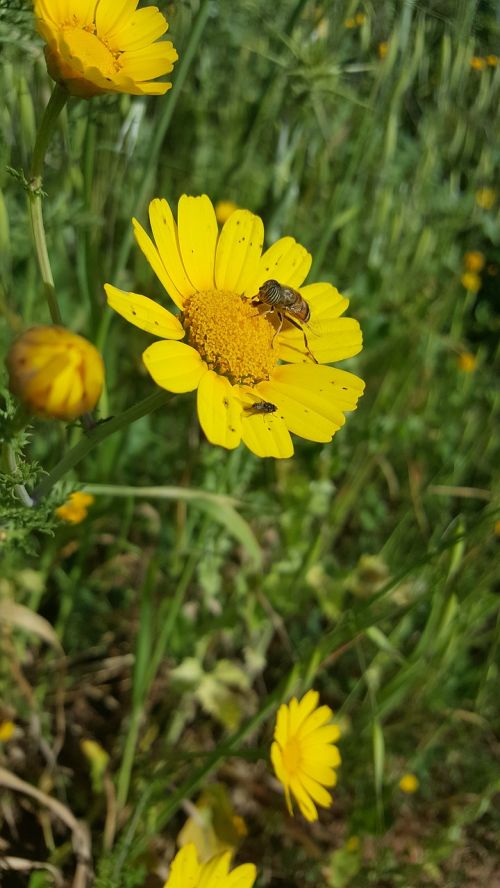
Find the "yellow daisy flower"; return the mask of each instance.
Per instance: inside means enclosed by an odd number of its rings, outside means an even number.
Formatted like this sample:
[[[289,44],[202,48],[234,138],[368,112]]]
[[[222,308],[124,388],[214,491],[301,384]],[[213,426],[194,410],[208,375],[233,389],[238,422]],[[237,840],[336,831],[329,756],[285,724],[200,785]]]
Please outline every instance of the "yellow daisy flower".
[[[468,352],[462,352],[458,357],[457,362],[460,370],[467,373],[471,373],[475,371],[477,364],[477,359],[472,353]]]
[[[134,325],[162,338],[147,348],[142,358],[155,383],[171,392],[197,391],[197,409],[200,423],[209,442],[234,450],[241,441],[259,457],[287,458],[294,454],[290,432],[312,441],[328,442],[345,421],[344,412],[354,409],[365,387],[362,380],[347,371],[325,366],[326,362],[338,361],[359,353],[363,343],[358,321],[341,317],[349,302],[329,283],[302,285],[311,265],[311,255],[291,237],[283,237],[263,253],[264,228],[261,218],[242,208],[233,212],[219,233],[214,208],[207,195],[192,197],[184,195],[179,200],[177,225],[167,200],[153,199],[149,208],[153,241],[136,220],[132,220],[138,245],[181,314],[177,316],[145,296],[105,285],[109,305]],[[302,331],[270,307],[257,301],[260,287],[269,279],[296,290],[310,308],[310,320]]]
[[[475,272],[471,271],[466,271],[462,274],[460,279],[463,287],[467,290],[471,292],[476,293],[481,287],[481,279],[480,275]]]
[[[70,494],[69,499],[62,505],[56,508],[55,512],[58,517],[63,520],[70,523],[75,524],[81,523],[87,516],[89,506],[93,504],[94,500],[93,496],[80,491],[77,491]]]
[[[38,31],[46,42],[45,54],[49,73],[54,80],[63,84],[71,94],[87,98],[101,93],[116,92],[138,95],[161,95],[171,88],[171,83],[153,81],[171,71],[178,55],[171,41],[157,41],[168,30],[168,23],[156,7],[147,7],[137,10],[138,0],[35,0],[34,7]]]
[[[219,200],[215,205],[215,210],[217,222],[221,225],[225,223],[232,213],[238,209],[238,206],[233,201],[227,200]]]
[[[176,855],[172,863],[171,872],[163,888],[252,888],[256,879],[256,867],[252,864],[245,864],[237,867],[229,873],[232,852],[226,852],[213,858],[205,864],[199,864],[194,844],[190,843],[182,848]]]
[[[337,725],[329,724],[333,715],[332,710],[326,705],[318,707],[319,693],[310,689],[299,702],[295,697],[287,704],[281,705],[278,711],[274,735],[274,741],[271,747],[271,759],[276,775],[284,787],[286,801],[289,812],[293,816],[291,794],[295,798],[304,817],[311,822],[318,819],[316,804],[326,808],[330,807],[334,801],[325,787],[335,787],[337,780],[336,770],[341,762],[339,750],[333,743],[340,738],[340,730]]]
[[[487,210],[492,209],[496,201],[496,189],[489,187],[483,187],[475,191],[475,203],[481,208]]]

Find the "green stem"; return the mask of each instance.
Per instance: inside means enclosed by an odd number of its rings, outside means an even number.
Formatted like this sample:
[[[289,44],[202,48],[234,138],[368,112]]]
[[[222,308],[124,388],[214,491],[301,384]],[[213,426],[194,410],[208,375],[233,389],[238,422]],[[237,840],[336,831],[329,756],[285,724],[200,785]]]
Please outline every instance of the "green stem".
[[[11,444],[6,441],[3,445],[3,453],[6,465],[9,471],[14,475],[17,471],[17,464],[14,450]],[[14,491],[17,497],[22,501],[23,505],[30,508],[34,506],[34,500],[31,498],[23,484],[14,484]]]
[[[139,192],[134,199],[133,209],[130,215],[139,216],[154,184],[154,179],[158,159],[178,101],[199,44],[203,35],[204,29],[210,13],[211,5],[210,0],[202,0],[197,15],[190,33],[188,44],[182,54],[173,79],[173,87],[165,101],[165,110],[157,123],[152,141],[148,153],[148,162]],[[115,281],[119,279],[127,264],[133,240],[132,233],[132,226],[128,225],[121,244],[114,273]],[[103,312],[97,336],[96,345],[99,350],[103,350],[112,317],[112,312]]]
[[[161,389],[156,391],[122,413],[117,416],[101,422],[89,432],[73,447],[68,451],[52,470],[41,482],[32,494],[35,504],[48,494],[54,485],[58,481],[71,469],[76,465],[96,446],[113,433],[127,426],[164,405],[171,399],[172,394]]]
[[[53,324],[62,324],[62,319],[55,292],[54,282],[47,248],[42,209],[42,173],[45,154],[57,120],[70,95],[57,83],[54,88],[42,118],[38,131],[35,143],[30,174],[29,201],[29,208],[36,254],[40,271],[44,285],[45,294]]]

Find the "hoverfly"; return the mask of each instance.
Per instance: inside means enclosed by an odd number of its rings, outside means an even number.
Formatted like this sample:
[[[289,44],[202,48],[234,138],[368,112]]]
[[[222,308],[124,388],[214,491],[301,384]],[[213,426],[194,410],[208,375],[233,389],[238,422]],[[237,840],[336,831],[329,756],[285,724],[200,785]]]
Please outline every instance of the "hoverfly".
[[[273,403],[262,400],[254,403],[244,408],[246,413],[250,415],[266,415],[277,411],[277,406]]]
[[[307,352],[314,362],[319,363],[310,350],[304,326],[308,324],[311,315],[309,304],[295,288],[282,285],[273,278],[264,282],[259,289],[258,293],[253,299],[254,303],[269,306],[268,311],[275,311],[279,320],[279,324],[275,337],[281,330],[286,319],[294,326],[302,332]]]

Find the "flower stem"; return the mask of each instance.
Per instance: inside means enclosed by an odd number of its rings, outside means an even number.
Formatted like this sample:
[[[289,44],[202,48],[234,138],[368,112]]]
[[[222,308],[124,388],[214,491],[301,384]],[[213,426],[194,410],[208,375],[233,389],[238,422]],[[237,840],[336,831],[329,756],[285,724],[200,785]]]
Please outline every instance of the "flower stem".
[[[70,95],[57,83],[54,88],[42,118],[37,134],[33,154],[29,187],[29,209],[32,227],[34,243],[39,267],[44,285],[45,294],[53,324],[62,324],[62,319],[55,292],[54,282],[47,248],[42,209],[42,173],[45,154],[57,119]]]
[[[35,504],[48,494],[54,485],[58,481],[71,469],[76,465],[96,446],[113,433],[127,426],[164,405],[172,398],[171,393],[159,389],[119,415],[100,422],[90,431],[84,435],[80,441],[68,451],[47,476],[42,480],[33,493],[33,499]]]
[[[3,454],[7,468],[12,473],[13,477],[17,471],[17,464],[14,450],[12,446],[9,442],[4,442],[3,447]],[[14,491],[16,495],[26,507],[30,508],[34,506],[34,500],[31,498],[23,484],[14,484]]]

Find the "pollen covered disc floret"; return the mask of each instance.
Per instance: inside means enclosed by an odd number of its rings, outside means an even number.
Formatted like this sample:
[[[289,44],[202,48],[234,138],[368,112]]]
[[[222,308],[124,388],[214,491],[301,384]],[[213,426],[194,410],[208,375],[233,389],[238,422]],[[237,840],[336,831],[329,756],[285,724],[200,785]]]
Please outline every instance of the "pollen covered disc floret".
[[[161,337],[143,352],[144,364],[155,382],[170,392],[197,391],[198,418],[208,441],[232,450],[242,442],[259,457],[288,458],[294,453],[290,432],[313,441],[328,442],[345,422],[345,412],[355,409],[365,383],[352,373],[328,366],[329,362],[352,357],[362,349],[362,335],[357,320],[342,317],[349,303],[330,283],[303,284],[311,265],[311,255],[291,237],[283,237],[263,252],[264,228],[261,219],[250,211],[236,208],[219,231],[214,207],[207,196],[181,196],[176,220],[166,199],[153,199],[148,210],[153,238],[133,219],[135,240],[180,314],[175,315],[149,297],[121,290],[107,283],[105,288],[110,306],[135,326]],[[294,326],[276,306],[262,305],[258,295],[263,282],[276,279],[282,286],[297,290],[310,309],[311,327]],[[258,409],[263,402],[273,409]]]
[[[237,383],[250,384],[269,379],[276,363],[276,354],[272,347],[275,330],[270,320],[259,313],[256,307],[236,293],[225,290],[198,291],[187,298],[184,304],[184,323],[190,345],[197,349],[209,368]]]

